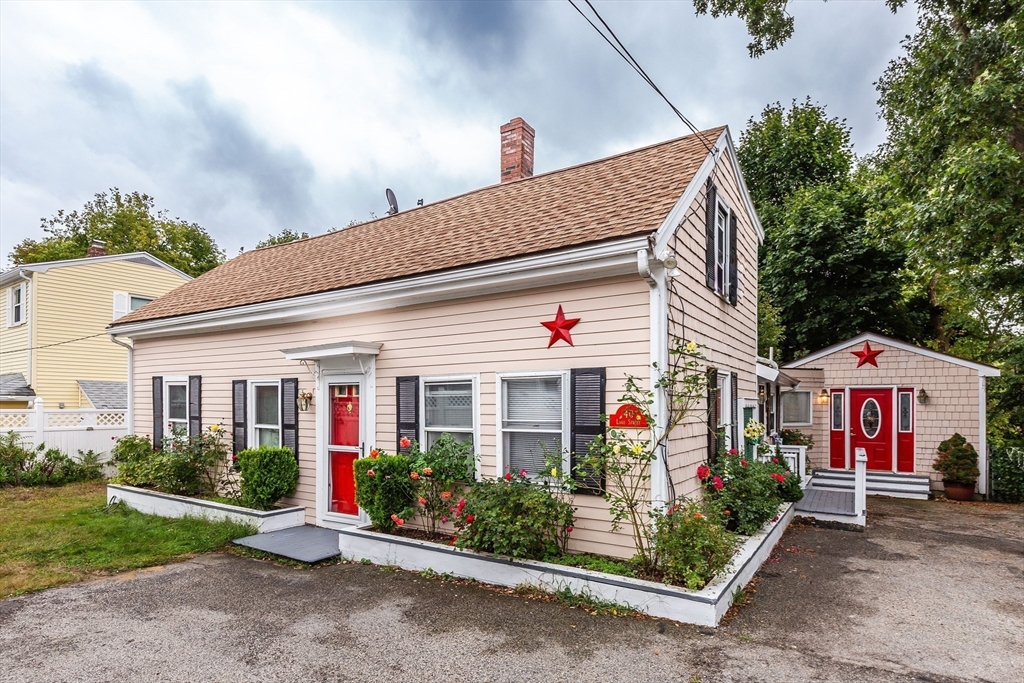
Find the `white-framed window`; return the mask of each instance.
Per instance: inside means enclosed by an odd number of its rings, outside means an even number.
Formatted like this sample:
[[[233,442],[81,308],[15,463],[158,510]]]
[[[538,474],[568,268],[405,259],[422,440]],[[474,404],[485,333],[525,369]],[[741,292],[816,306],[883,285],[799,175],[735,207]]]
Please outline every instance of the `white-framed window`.
[[[901,433],[913,432],[913,393],[909,391],[900,391],[898,395],[898,431]]]
[[[716,373],[717,381],[716,393],[718,424],[719,429],[724,432],[725,446],[727,450],[732,448],[731,427],[733,420],[732,410],[733,406],[731,387],[731,371],[718,369]]]
[[[187,377],[165,377],[164,382],[164,396],[165,416],[168,428],[167,433],[168,437],[172,435],[176,429],[183,430],[186,435],[188,431],[188,382]]]
[[[783,393],[781,398],[782,408],[782,421],[783,427],[792,426],[811,426],[811,391],[796,390]]]
[[[130,312],[138,309],[155,299],[155,297],[128,293],[129,292],[113,292],[113,320],[116,320]]]
[[[476,449],[478,445],[479,406],[478,379],[477,375],[459,375],[453,376],[421,377],[421,427],[420,442],[423,449],[428,449],[445,433],[449,433],[458,443],[469,443]]]
[[[7,290],[7,326],[12,327],[20,325],[25,323],[27,318],[26,309],[26,283],[22,282],[12,287]]]
[[[140,308],[144,305],[154,300],[156,298],[136,295],[129,295],[129,310],[134,311]]]
[[[831,431],[843,431],[845,417],[844,406],[845,394],[839,391],[831,392],[831,403],[830,407],[831,423]]]
[[[249,382],[249,405],[250,425],[249,443],[254,447],[279,447],[281,443],[281,400],[280,396],[281,386],[280,380],[254,380]]]
[[[568,371],[529,373],[497,373],[498,389],[499,474],[526,470],[531,477],[547,471],[545,465],[548,457],[557,456],[561,459],[564,472],[569,467],[568,452],[565,446],[570,440],[570,384]]]
[[[729,232],[730,212],[728,208],[722,201],[718,200],[716,209],[715,230],[715,292],[721,296],[727,298],[729,294],[729,261],[730,255]]]

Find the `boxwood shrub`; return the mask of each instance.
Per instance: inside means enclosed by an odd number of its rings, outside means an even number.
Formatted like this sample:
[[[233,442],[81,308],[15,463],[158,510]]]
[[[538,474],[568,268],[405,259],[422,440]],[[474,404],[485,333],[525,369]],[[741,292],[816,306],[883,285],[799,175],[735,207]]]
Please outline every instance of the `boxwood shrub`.
[[[299,470],[295,457],[291,449],[280,447],[261,447],[240,452],[237,459],[241,480],[240,484],[241,502],[245,506],[261,510],[270,510],[277,501],[294,493],[298,482]]]
[[[366,511],[374,526],[380,531],[390,532],[412,517],[414,513],[413,505],[416,483],[410,476],[412,468],[412,460],[404,455],[386,455],[381,451],[376,451],[377,457],[358,459],[353,463],[356,482],[356,503]]]

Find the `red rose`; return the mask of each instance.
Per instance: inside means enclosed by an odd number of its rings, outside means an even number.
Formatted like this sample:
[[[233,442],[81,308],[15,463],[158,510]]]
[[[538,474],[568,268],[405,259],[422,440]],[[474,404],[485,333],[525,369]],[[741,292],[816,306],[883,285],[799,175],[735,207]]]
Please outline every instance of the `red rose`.
[[[512,477],[512,476],[511,472],[509,472],[504,475],[504,479],[507,481],[511,481]]]
[[[450,540],[449,543],[450,546],[454,546],[454,545],[457,540],[457,536],[455,535],[453,535]]]
[[[379,455],[379,451],[376,449],[372,449],[369,454],[370,458],[372,459],[376,459]]]
[[[779,462],[777,458],[773,457],[772,460],[772,462],[777,464]]]
[[[697,468],[697,475],[700,480],[706,480],[710,475],[710,469],[706,466],[702,465]]]
[[[398,515],[396,514],[391,514],[390,517],[392,521],[397,523],[399,520],[400,519]]]
[[[423,497],[419,497],[418,500],[419,504],[424,506],[427,504],[427,500]]]
[[[716,475],[713,478],[713,485],[716,490],[720,490],[724,487],[724,483],[720,477]]]
[[[740,463],[742,467],[747,467],[748,464],[746,460],[741,460]]]
[[[525,478],[528,476],[528,472],[525,468],[520,470],[520,477]]]
[[[466,500],[465,499],[461,499],[457,505],[456,507],[460,513],[464,508],[466,504]]]
[[[465,521],[468,525],[469,524],[473,522],[475,518],[473,514],[469,514],[465,516]]]
[[[446,500],[450,499],[452,495],[450,491],[443,491],[441,494],[441,499]]]
[[[570,525],[566,527],[566,532],[568,533],[572,533],[574,527]]]
[[[404,449],[411,447],[411,442],[408,437],[401,437],[399,444],[401,448]]]
[[[403,526],[405,522],[406,521],[400,518],[396,520],[396,524],[399,526]]]
[[[738,454],[738,450],[735,448],[731,448],[733,449],[729,449],[728,453],[731,455],[736,455]]]

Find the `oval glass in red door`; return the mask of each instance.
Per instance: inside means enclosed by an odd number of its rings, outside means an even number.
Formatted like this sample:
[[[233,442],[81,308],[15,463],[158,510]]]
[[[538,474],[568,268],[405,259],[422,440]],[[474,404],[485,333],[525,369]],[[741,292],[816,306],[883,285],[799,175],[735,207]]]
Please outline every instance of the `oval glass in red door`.
[[[850,449],[854,454],[858,447],[864,448],[868,457],[867,469],[893,471],[893,432],[892,411],[893,389],[850,389]]]
[[[358,515],[358,508],[355,499],[355,482],[353,464],[360,454],[361,438],[359,400],[359,384],[331,384],[330,388],[330,432],[328,444],[329,464],[329,511],[343,514]]]

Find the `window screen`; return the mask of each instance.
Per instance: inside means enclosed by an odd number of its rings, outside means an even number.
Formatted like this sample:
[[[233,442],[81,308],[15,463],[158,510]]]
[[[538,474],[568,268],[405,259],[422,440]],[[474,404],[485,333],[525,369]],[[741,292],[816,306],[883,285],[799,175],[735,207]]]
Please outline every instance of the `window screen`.
[[[811,393],[808,391],[790,391],[782,394],[782,420],[783,424],[810,424],[811,420]]]
[[[473,411],[473,385],[471,381],[454,381],[450,382],[424,382],[425,447],[429,449],[442,434],[449,433],[460,443],[473,443],[474,418]]]
[[[548,377],[508,378],[503,380],[502,387],[503,397],[502,416],[503,448],[509,469],[516,472],[525,469],[532,477],[544,470],[545,461],[548,456],[560,454],[562,447],[562,419],[563,409],[561,376]]]
[[[266,384],[254,386],[255,430],[257,446],[279,447],[280,443],[280,409],[279,384]]]

